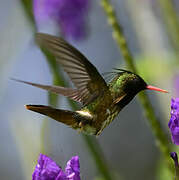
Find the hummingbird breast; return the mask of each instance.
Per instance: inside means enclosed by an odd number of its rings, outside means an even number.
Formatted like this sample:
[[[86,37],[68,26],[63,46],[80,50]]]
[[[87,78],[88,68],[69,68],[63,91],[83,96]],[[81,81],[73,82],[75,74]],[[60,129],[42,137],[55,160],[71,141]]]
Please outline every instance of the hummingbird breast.
[[[116,105],[114,106],[113,107],[109,109],[107,107],[105,117],[106,117],[102,123],[100,128],[101,129],[97,131],[96,135],[98,135],[102,132],[104,128],[108,126],[115,118],[117,116],[121,109],[120,110],[119,106]]]
[[[84,115],[86,116],[81,119],[84,119],[83,122],[86,122],[83,127],[82,131],[89,134],[98,135],[102,132],[105,127],[111,123],[120,111],[122,109],[118,105],[113,103],[113,99],[110,93],[106,93],[105,96],[98,97],[96,100],[80,110],[80,113],[79,111],[77,112],[81,114],[79,115]]]

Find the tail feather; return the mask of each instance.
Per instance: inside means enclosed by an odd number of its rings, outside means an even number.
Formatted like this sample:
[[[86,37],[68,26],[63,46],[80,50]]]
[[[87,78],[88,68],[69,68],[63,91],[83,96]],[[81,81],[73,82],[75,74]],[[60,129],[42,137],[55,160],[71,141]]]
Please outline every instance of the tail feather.
[[[78,126],[77,119],[76,121],[74,117],[76,113],[71,111],[58,109],[50,107],[51,106],[37,105],[25,105],[26,109],[45,115],[52,118],[57,121],[65,124],[74,128],[77,128]]]

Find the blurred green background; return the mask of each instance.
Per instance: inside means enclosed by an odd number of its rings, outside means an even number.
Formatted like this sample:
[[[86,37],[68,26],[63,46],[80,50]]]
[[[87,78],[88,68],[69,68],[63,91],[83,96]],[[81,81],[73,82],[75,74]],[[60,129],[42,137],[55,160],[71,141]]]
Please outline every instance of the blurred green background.
[[[82,138],[78,132],[43,116],[26,110],[24,104],[48,104],[48,99],[47,92],[33,87],[11,81],[11,77],[44,84],[52,84],[52,76],[45,58],[33,40],[34,35],[31,24],[26,16],[20,1],[16,0],[1,0],[0,13],[0,82],[1,86],[0,91],[0,120],[1,124],[0,135],[1,139],[0,158],[0,179],[6,180],[13,179],[31,179],[31,175],[35,166],[39,153],[43,151],[63,167],[67,161],[72,155],[80,155],[81,173],[82,180],[91,180],[100,176]],[[160,118],[162,125],[168,134],[168,142],[171,143],[167,125],[170,117],[170,98],[179,94],[175,88],[174,80],[179,72],[178,67],[178,48],[171,36],[171,31],[167,24],[166,19],[161,9],[161,5],[158,1],[150,0],[139,1],[135,0],[113,0],[112,3],[115,8],[118,17],[124,29],[129,47],[134,57],[141,76],[149,83],[168,90],[171,94],[162,94],[148,91],[157,115]],[[135,98],[119,115],[113,123],[108,126],[98,138],[112,172],[117,176],[119,180],[159,180],[161,156],[155,144],[153,135],[143,114],[141,106]],[[100,5],[100,1],[91,1],[91,7],[88,20],[89,33],[87,38],[81,42],[73,41],[70,42],[82,52],[96,66],[100,73],[111,71],[114,68],[125,68],[124,63],[115,42],[112,37],[112,31],[107,22],[105,14]],[[56,28],[52,23],[48,23],[39,28],[39,31],[53,34],[57,32]],[[59,107],[65,109],[70,109],[65,97],[59,96]],[[43,121],[47,121],[43,137],[41,132]],[[177,1],[173,1],[176,13],[178,13],[179,5]],[[162,176],[161,179],[166,178]]]

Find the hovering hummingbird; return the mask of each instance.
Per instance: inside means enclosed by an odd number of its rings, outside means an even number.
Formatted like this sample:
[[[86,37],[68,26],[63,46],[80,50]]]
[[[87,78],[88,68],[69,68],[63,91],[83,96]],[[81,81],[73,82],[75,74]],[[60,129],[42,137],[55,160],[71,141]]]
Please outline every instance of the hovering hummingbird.
[[[107,84],[94,65],[91,64],[86,57],[75,48],[71,45],[61,38],[46,34],[41,33],[37,33],[36,36],[37,43],[41,46],[47,49],[55,56],[58,63],[63,66],[64,70],[69,76],[76,87],[76,89],[69,88],[58,86],[53,86],[38,84],[30,82],[18,80],[14,79],[14,80],[56,93],[66,96],[71,99],[75,101],[80,102],[83,106],[81,109],[73,112],[73,111],[64,110],[42,105],[26,105],[27,109],[37,112],[50,117],[75,129],[77,129],[88,134],[99,135],[107,125],[109,125],[123,108],[133,99],[136,94],[143,90],[148,89],[167,93],[167,91],[153,86],[147,85],[145,81],[138,75],[127,70],[117,69],[117,71],[114,78]]]

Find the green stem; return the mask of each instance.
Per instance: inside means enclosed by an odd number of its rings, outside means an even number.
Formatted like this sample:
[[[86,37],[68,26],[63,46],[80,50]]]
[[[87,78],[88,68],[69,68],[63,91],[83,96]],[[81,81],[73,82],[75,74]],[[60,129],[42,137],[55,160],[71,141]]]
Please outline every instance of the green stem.
[[[177,55],[179,54],[178,52],[179,48],[179,20],[175,9],[173,5],[173,1],[171,0],[158,0],[158,1],[160,5],[163,16],[166,26],[167,30],[171,40],[172,40],[174,48],[175,48]]]
[[[134,60],[129,50],[125,37],[123,33],[122,28],[118,21],[114,10],[110,2],[110,0],[101,0],[102,7],[103,7],[108,19],[108,21],[112,28],[113,32],[113,37],[117,43],[117,44],[124,59],[129,69],[136,73],[138,72],[134,63]],[[153,133],[156,138],[156,141],[158,146],[160,150],[163,154],[165,158],[170,169],[171,169],[171,163],[169,157],[169,153],[171,152],[166,135],[162,129],[161,125],[159,121],[156,117],[154,110],[150,101],[146,93],[143,92],[139,94],[139,98],[141,103],[143,106],[145,114],[151,127]]]
[[[112,174],[109,172],[111,172],[108,167],[102,150],[96,138],[84,135],[83,133],[82,136],[82,137],[86,143],[87,146],[95,162],[95,166],[96,165],[104,180],[113,180]],[[67,84],[64,79],[62,75],[59,71],[58,66],[56,62],[54,57],[47,51],[43,49],[41,49],[44,54],[45,55],[51,71],[53,76],[53,81],[55,85],[57,85],[66,86]],[[23,6],[27,16],[31,22],[34,28],[34,30],[36,29],[35,26],[34,17],[33,17],[31,1],[27,0],[21,0]],[[57,98],[59,97],[54,95],[50,94],[49,95],[49,104],[54,105],[52,106],[57,106],[58,99]],[[69,103],[72,108],[73,109],[77,109],[77,104],[72,101],[69,100]],[[42,133],[44,136],[44,128],[48,127],[46,125],[45,123],[43,126]],[[43,136],[42,139],[44,139]]]

